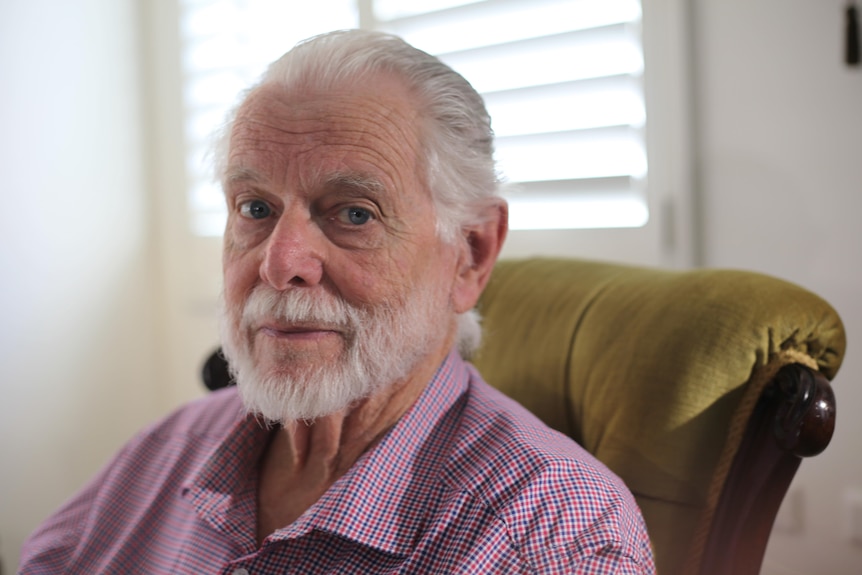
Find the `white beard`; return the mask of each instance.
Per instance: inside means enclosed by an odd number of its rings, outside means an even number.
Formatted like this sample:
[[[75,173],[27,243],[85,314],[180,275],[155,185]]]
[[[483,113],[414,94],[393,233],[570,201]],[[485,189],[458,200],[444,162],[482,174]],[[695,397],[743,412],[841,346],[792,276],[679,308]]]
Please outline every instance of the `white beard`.
[[[386,387],[406,378],[425,355],[439,347],[451,328],[452,317],[443,302],[436,301],[432,285],[421,286],[412,290],[403,301],[362,309],[321,290],[294,288],[281,292],[260,284],[251,292],[242,309],[228,309],[222,295],[220,326],[222,346],[243,403],[248,412],[261,417],[269,424],[281,424],[301,420],[309,421],[340,411]],[[344,336],[344,349],[336,360],[286,352],[276,359],[276,367],[265,371],[254,358],[252,326],[277,318],[282,322],[334,327]]]

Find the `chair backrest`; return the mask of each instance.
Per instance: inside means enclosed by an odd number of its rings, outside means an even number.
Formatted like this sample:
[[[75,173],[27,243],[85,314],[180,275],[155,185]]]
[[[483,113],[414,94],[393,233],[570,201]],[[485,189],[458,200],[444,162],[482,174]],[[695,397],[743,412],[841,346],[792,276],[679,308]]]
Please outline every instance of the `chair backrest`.
[[[750,272],[721,270],[667,271],[577,260],[534,259],[499,262],[478,307],[484,318],[485,340],[473,361],[488,382],[513,397],[552,426],[575,439],[623,479],[635,495],[645,517],[661,575],[758,572],[773,518],[796,467],[782,462],[789,471],[778,485],[766,481],[758,493],[770,494],[769,510],[755,509],[757,528],[738,525],[752,520],[739,507],[748,504],[744,483],[751,473],[770,475],[770,469],[751,471],[751,462],[761,457],[755,441],[747,438],[763,425],[752,423],[752,414],[767,410],[758,403],[765,391],[775,388],[776,375],[788,366],[801,366],[823,382],[834,377],[844,355],[845,335],[839,316],[824,300],[802,288],[774,278]],[[738,544],[746,547],[745,564],[717,565],[714,549]],[[805,402],[792,397],[783,412]],[[798,462],[798,456],[783,450],[780,456]],[[747,540],[755,530],[762,542]],[[823,433],[828,444],[831,428]]]

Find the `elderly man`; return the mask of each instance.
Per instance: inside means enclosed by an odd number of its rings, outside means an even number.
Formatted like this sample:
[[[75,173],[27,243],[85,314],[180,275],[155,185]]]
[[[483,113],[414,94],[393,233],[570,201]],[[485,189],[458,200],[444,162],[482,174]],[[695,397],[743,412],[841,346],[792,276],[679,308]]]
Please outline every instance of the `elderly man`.
[[[95,479],[33,534],[23,550],[22,573],[465,573],[653,573],[649,541],[637,506],[621,481],[576,445],[488,386],[462,357],[478,344],[478,320],[472,310],[489,277],[507,231],[507,211],[493,167],[491,126],[481,98],[464,79],[434,58],[389,35],[353,31],[328,34],[300,44],[271,66],[260,83],[248,92],[225,133],[219,163],[229,214],[224,243],[223,346],[238,385],[186,406],[131,441]]]

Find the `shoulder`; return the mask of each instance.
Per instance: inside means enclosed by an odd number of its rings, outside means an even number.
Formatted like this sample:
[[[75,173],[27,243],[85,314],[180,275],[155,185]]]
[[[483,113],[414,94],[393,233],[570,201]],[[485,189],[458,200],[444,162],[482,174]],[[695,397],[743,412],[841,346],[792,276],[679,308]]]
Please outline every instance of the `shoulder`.
[[[143,429],[120,450],[106,468],[102,489],[120,484],[140,484],[143,489],[151,489],[157,485],[171,486],[180,479],[196,476],[215,450],[233,434],[246,416],[235,389],[229,387],[183,405],[159,421]]]
[[[452,450],[449,471],[459,482],[480,494],[496,505],[503,505],[532,479],[543,477],[567,483],[574,481],[589,486],[594,484],[600,498],[621,492],[627,495],[627,490],[618,478],[583,448],[567,436],[550,428],[525,408],[488,384],[473,371],[457,434]]]
[[[474,371],[458,434],[445,475],[451,486],[469,492],[469,497],[478,499],[504,527],[512,543],[531,564],[538,565],[559,559],[559,567],[594,559],[605,554],[618,555],[617,561],[651,562],[649,542],[641,515],[632,495],[620,479],[570,438],[548,427],[523,407],[488,385]]]
[[[215,446],[223,442],[241,420],[245,420],[245,413],[235,390],[231,388],[218,391],[183,405],[158,421],[142,429],[119,450],[90,483],[89,488],[103,488],[119,478],[125,486],[130,481],[147,484],[153,479],[150,474],[161,475],[173,468],[189,471],[206,458]],[[130,475],[124,479],[123,474]]]
[[[211,393],[201,398],[192,401],[178,408],[162,419],[142,431],[141,435],[153,435],[159,437],[176,437],[191,436],[216,440],[221,439],[233,425],[246,416],[235,387],[229,387]]]
[[[152,518],[156,517],[163,523],[167,517],[177,517],[184,508],[175,504],[184,483],[197,474],[213,451],[244,416],[235,391],[224,390],[185,405],[140,432],[123,446],[94,478],[30,535],[22,550],[21,573],[51,573],[70,572],[72,565],[84,564],[88,558],[98,563],[98,556],[111,553],[113,543],[140,526],[153,525]],[[137,525],[127,523],[133,517]]]
[[[109,476],[128,471],[142,470],[149,465],[155,471],[175,465],[189,470],[211,453],[212,449],[225,440],[238,423],[246,417],[235,389],[228,388],[220,390],[176,408],[173,412],[144,428],[128,441],[113,458],[105,470]]]

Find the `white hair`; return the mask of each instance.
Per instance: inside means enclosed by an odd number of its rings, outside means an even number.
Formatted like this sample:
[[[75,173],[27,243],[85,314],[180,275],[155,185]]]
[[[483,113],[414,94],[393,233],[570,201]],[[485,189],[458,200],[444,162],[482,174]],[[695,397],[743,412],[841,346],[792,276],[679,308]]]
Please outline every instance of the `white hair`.
[[[376,74],[389,73],[402,80],[416,99],[414,106],[424,123],[420,132],[426,172],[426,182],[435,206],[438,236],[447,243],[466,242],[465,229],[482,222],[488,212],[487,207],[498,201],[501,185],[493,157],[493,135],[490,118],[482,98],[467,80],[437,58],[415,48],[396,36],[384,33],[359,30],[344,30],[316,36],[302,42],[271,64],[259,81],[244,93],[240,105],[232,111],[216,143],[216,166],[218,177],[223,178],[226,171],[231,129],[238,109],[253,92],[265,86],[279,86],[287,90],[293,88],[339,89],[362,81]],[[479,346],[481,335],[478,313],[474,310],[460,315],[458,323],[458,346],[463,355],[468,356]]]

